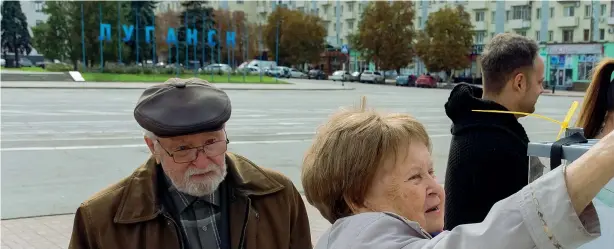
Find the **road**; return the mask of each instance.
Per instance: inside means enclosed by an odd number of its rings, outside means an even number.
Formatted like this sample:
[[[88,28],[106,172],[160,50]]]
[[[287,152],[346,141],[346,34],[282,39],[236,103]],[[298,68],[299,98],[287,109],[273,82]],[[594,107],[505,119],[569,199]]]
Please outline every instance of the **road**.
[[[1,173],[2,219],[57,214],[72,213],[80,202],[102,188],[127,176],[149,156],[143,142],[141,130],[133,118],[132,111],[141,90],[2,89]],[[229,91],[233,106],[233,114],[227,128],[230,140],[229,150],[246,156],[258,164],[275,169],[289,176],[300,190],[300,167],[303,156],[317,127],[325,121],[328,115],[343,106],[358,105],[362,95],[367,96],[367,105],[384,111],[411,113],[425,124],[433,141],[433,155],[439,180],[443,182],[450,138],[450,121],[445,115],[443,107],[450,90],[406,88],[390,86],[347,83],[357,86],[354,91]],[[537,107],[537,113],[561,120],[573,100],[582,101],[578,98],[542,96]],[[532,118],[521,120],[533,141],[554,139],[558,128],[556,124]],[[340,84],[327,81],[321,81],[313,84]]]

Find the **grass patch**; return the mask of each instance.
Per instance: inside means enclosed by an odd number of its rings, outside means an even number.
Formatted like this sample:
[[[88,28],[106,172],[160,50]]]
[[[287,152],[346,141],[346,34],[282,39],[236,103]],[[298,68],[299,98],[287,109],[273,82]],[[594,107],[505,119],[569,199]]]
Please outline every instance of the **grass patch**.
[[[176,75],[156,74],[123,74],[101,73],[82,73],[83,78],[88,82],[160,82],[164,82],[172,77],[176,77]],[[262,82],[259,75],[245,75],[245,79],[243,75],[231,75],[229,80],[228,75],[213,75],[213,77],[209,74],[183,74],[178,77],[181,78],[190,78],[195,77],[203,79],[213,83],[236,83],[259,84],[287,84],[287,82],[266,76],[262,76]]]
[[[19,71],[36,72],[46,72],[46,70],[42,68],[38,67],[28,67],[12,68],[0,67],[0,70],[4,70]]]

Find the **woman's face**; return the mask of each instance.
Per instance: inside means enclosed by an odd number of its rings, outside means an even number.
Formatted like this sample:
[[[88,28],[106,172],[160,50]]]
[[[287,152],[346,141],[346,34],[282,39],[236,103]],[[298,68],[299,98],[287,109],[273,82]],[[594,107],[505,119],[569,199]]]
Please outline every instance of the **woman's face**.
[[[426,145],[418,142],[412,142],[406,151],[400,151],[396,162],[391,159],[387,165],[378,170],[371,188],[368,192],[365,204],[366,207],[374,211],[386,211],[395,213],[417,223],[429,233],[442,232],[444,224],[444,212],[445,194],[441,185],[436,182],[430,153]]]

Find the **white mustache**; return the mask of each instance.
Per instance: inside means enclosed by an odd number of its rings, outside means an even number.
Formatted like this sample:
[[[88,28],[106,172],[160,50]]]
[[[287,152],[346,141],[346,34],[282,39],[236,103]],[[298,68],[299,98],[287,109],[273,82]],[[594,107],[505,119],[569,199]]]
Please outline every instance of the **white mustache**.
[[[188,168],[185,173],[185,176],[188,177],[199,174],[204,174],[217,171],[215,169],[220,167],[217,165],[211,164],[213,165],[210,165],[204,169],[194,168]]]

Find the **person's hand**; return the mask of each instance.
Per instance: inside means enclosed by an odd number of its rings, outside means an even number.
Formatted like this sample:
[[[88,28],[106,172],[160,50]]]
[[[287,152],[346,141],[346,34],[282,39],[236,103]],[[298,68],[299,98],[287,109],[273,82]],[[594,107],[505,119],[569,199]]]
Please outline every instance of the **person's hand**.
[[[594,151],[604,155],[600,155],[606,157],[602,159],[610,162],[609,164],[610,168],[614,168],[614,130],[612,130],[612,131],[602,138],[601,138],[599,142],[590,149],[593,149],[597,151]]]
[[[614,178],[614,130],[604,137],[578,159],[571,163],[565,172],[568,192],[575,210],[579,214],[590,204],[592,200],[597,194],[610,180]]]

